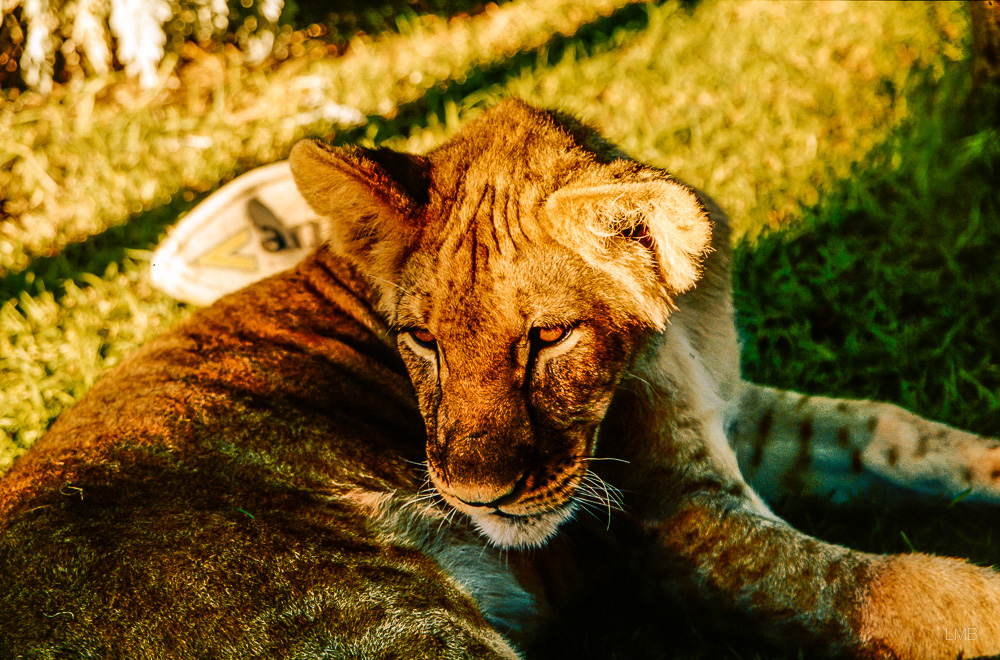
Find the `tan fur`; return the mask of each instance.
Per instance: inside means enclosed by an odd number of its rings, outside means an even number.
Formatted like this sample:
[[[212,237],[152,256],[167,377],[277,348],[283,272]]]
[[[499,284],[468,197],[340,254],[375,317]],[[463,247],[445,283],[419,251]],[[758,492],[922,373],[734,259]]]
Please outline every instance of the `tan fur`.
[[[975,461],[994,454],[995,444],[882,404],[807,398],[742,382],[729,283],[729,231],[726,217],[711,200],[656,169],[636,163],[572,118],[508,100],[425,156],[303,142],[292,151],[291,167],[304,197],[330,220],[336,238],[295,269],[221,300],[154,342],[104,377],[0,483],[0,657],[297,657],[518,658],[549,620],[592,585],[626,567],[641,576],[633,593],[678,599],[725,625],[829,655],[863,658],[947,658],[1000,652],[1000,576],[954,559],[866,554],[810,538],[775,517],[750,483],[803,491],[797,473],[823,480],[826,457],[850,475],[876,472],[906,485],[953,492],[955,474],[982,481],[985,500],[996,494]],[[947,633],[981,625],[974,638]]]
[[[996,576],[994,572],[953,559],[913,554],[883,560],[876,572],[874,580],[863,595],[864,605],[859,633],[871,646],[890,646],[901,659],[914,660],[930,657],[937,649],[956,657],[955,649],[960,648],[966,658],[997,656],[997,641],[1000,637],[1000,620],[991,614],[1000,608],[1000,594],[995,590]]]

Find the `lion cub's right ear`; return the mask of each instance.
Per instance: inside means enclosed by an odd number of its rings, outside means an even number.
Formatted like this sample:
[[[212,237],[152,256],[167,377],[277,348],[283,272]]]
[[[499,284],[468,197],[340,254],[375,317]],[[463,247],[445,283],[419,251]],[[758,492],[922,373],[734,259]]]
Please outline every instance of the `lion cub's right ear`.
[[[317,213],[330,219],[332,224],[332,241],[334,249],[350,258],[372,277],[394,281],[398,265],[398,256],[404,253],[419,227],[420,211],[426,203],[428,194],[429,167],[425,158],[396,152],[388,149],[367,149],[359,147],[331,148],[316,140],[302,140],[293,147],[289,159],[292,172],[299,191]]]

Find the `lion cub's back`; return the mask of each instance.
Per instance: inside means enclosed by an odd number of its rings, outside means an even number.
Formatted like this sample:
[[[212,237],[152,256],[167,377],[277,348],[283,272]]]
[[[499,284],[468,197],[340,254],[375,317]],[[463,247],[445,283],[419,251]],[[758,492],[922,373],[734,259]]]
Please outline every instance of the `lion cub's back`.
[[[73,650],[84,656],[171,656],[280,655],[298,646],[331,639],[363,651],[364,639],[386,638],[374,630],[389,618],[399,623],[422,613],[429,620],[446,611],[441,627],[467,625],[478,616],[469,600],[448,585],[431,559],[381,540],[360,510],[336,495],[354,487],[377,492],[415,488],[406,461],[420,455],[424,427],[411,401],[398,358],[365,316],[365,292],[347,267],[320,253],[295,272],[274,278],[201,312],[106,375],[0,483],[0,650],[48,655]]]
[[[369,292],[350,267],[322,251],[294,271],[266,280],[199,312],[173,330],[154,340],[105,375],[0,481],[0,521],[15,505],[17,490],[57,486],[96,469],[110,469],[120,461],[159,462],[162,468],[212,470],[213,474],[227,465],[245,480],[248,472],[311,485],[350,481],[372,471],[393,480],[391,468],[404,462],[387,460],[398,445],[400,452],[415,444],[414,456],[419,455],[423,428],[403,366],[394,348],[383,341],[365,295]]]

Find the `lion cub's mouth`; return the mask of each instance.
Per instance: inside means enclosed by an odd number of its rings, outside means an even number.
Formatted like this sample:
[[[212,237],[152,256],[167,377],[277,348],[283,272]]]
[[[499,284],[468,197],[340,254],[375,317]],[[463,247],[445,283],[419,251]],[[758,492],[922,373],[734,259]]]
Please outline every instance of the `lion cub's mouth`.
[[[544,512],[524,514],[512,514],[497,510],[476,515],[470,514],[470,518],[482,534],[498,547],[509,548],[525,548],[542,546],[558,532],[559,527],[573,517],[577,504],[570,499],[558,507]]]
[[[495,506],[475,506],[467,504],[450,492],[433,468],[429,466],[431,480],[440,495],[449,506],[467,515],[481,533],[496,546],[506,548],[525,548],[543,546],[558,530],[561,525],[572,518],[578,506],[573,497],[581,479],[580,471],[572,470],[561,476],[557,483],[540,492],[523,493],[516,501]]]
[[[500,509],[496,509],[489,514],[497,517],[501,519],[514,519],[526,517],[531,517],[531,514],[526,515],[522,514],[513,514],[504,512]]]

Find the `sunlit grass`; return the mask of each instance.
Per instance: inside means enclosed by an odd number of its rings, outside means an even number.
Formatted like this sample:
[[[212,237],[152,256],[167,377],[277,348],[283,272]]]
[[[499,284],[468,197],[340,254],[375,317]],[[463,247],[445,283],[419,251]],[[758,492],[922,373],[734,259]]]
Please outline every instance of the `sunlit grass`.
[[[149,287],[146,269],[137,267],[134,261],[125,258],[120,269],[115,261],[100,275],[84,274],[80,286],[69,280],[57,299],[51,291],[30,296],[26,293],[0,305],[0,467],[6,467],[19,454],[41,436],[58,411],[70,405],[90,387],[101,373],[150,336],[178,319],[184,313],[177,303]]]

